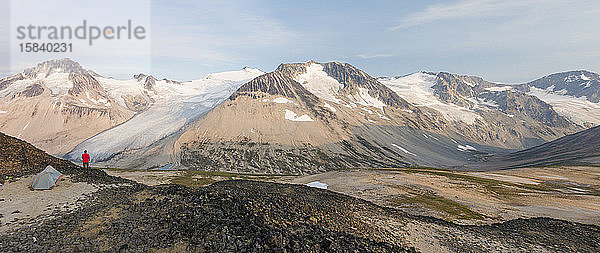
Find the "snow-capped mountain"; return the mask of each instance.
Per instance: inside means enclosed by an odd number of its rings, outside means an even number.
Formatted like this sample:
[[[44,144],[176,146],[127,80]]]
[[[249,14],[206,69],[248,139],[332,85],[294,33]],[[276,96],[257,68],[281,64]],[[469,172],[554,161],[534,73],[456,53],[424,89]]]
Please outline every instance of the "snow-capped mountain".
[[[588,101],[596,103],[600,102],[600,76],[599,74],[583,70],[573,71],[552,74],[525,84],[527,87],[533,87],[544,90],[551,90],[551,91],[574,97],[585,97]]]
[[[133,116],[133,112],[120,105],[103,89],[102,84],[97,80],[101,77],[92,71],[86,70],[77,63],[69,59],[61,59],[41,63],[34,67],[26,69],[12,76],[0,80],[0,129],[5,133],[24,139],[53,154],[64,154],[86,138],[124,122]]]
[[[570,121],[582,127],[588,127],[600,124],[600,78],[598,74],[587,71],[572,71],[549,75],[528,83],[512,85],[488,82],[479,77],[463,76],[441,72],[437,73],[417,73],[406,76],[394,78],[380,78],[381,82],[389,86],[408,100],[417,99],[416,103],[434,108],[441,112],[447,118],[458,118],[466,122],[473,122],[478,116],[472,109],[497,109],[511,116],[522,114],[550,126],[560,126],[564,127],[571,124],[565,121]]]
[[[581,129],[572,122],[559,114],[548,104],[534,96],[520,91],[509,85],[499,84],[486,81],[479,77],[458,75],[443,72],[437,73],[427,73],[421,72],[410,75],[392,78],[380,78],[380,81],[389,87],[412,104],[424,110],[430,110],[446,119],[458,130],[457,134],[475,142],[500,147],[512,149],[519,149],[531,147],[563,136]],[[445,132],[453,132],[453,128],[445,128]]]
[[[543,77],[534,81],[517,86],[517,88],[527,93],[535,96],[551,105],[558,113],[583,126],[591,126],[600,125],[600,75],[589,71],[579,70],[553,74]]]
[[[179,166],[215,170],[233,170],[251,172],[304,173],[343,168],[419,165],[448,167],[457,166],[478,159],[484,154],[528,148],[584,129],[554,110],[552,106],[535,96],[519,90],[518,87],[489,82],[477,77],[443,73],[430,73],[422,72],[400,77],[376,79],[349,64],[336,62],[320,63],[311,61],[304,63],[282,64],[274,71],[258,77],[242,86],[226,101],[190,126],[175,143]]]
[[[456,166],[476,157],[480,151],[498,151],[499,149],[479,144],[457,134],[460,130],[452,126],[452,122],[434,113],[432,109],[420,107],[405,99],[375,78],[349,64],[336,62],[320,63],[311,61],[304,63],[282,64],[274,71],[258,77],[240,87],[230,98],[191,125],[175,143],[179,165],[184,167],[217,170],[282,173],[307,173],[348,168],[400,166],[405,165]]]

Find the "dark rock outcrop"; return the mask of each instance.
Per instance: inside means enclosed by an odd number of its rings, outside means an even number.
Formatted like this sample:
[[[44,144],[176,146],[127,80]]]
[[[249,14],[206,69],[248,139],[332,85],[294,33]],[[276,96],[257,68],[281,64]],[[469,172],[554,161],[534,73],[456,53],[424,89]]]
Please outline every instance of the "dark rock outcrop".
[[[26,142],[10,136],[0,133],[0,184],[10,177],[18,177],[30,175],[38,173],[43,170],[46,166],[50,165],[64,174],[71,175],[75,181],[110,183],[123,181],[122,179],[111,177],[102,171],[95,169],[84,169],[76,165],[69,161],[54,157]]]
[[[15,96],[32,97],[38,96],[42,94],[44,91],[45,90],[39,82],[37,83],[35,83],[27,87],[23,90],[15,94]]]
[[[149,91],[157,91],[155,90],[156,82],[158,80],[151,75],[146,75],[142,73],[136,75],[134,75],[133,78],[139,81],[144,83],[143,84],[144,89],[148,90]]]
[[[378,98],[384,103],[389,106],[408,109],[417,109],[411,105],[386,86],[380,83],[377,79],[372,77],[363,71],[347,63],[330,62],[328,63],[322,64],[326,73],[345,86],[343,88],[340,92],[346,95],[356,94],[359,92],[358,88],[364,88],[369,90],[369,94],[373,97]]]

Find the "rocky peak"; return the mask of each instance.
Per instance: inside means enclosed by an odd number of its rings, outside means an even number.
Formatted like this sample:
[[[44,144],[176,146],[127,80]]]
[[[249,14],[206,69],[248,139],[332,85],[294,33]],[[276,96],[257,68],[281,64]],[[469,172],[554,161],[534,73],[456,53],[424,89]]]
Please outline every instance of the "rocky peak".
[[[289,74],[284,74],[290,69],[279,70],[279,67],[276,71],[264,74],[254,79],[240,87],[235,93],[231,95],[230,99],[234,100],[236,98],[240,96],[249,96],[253,98],[259,98],[263,95],[259,93],[265,93],[271,95],[278,95],[296,99],[308,104],[315,104],[318,102],[318,98],[307,90],[299,83],[294,80]]]
[[[163,78],[162,80],[169,84],[181,84],[181,82],[173,80],[167,79],[168,78]]]
[[[389,106],[405,108],[411,107],[408,102],[401,98],[386,86],[382,84],[376,79],[370,76],[361,70],[349,64],[336,62],[320,63],[312,60],[304,63],[292,63],[280,64],[275,71],[260,76],[243,86],[237,91],[241,92],[231,96],[234,98],[243,93],[261,91],[273,95],[279,95],[294,98],[298,95],[307,98],[312,102],[318,101],[318,98],[294,79],[299,75],[306,73],[309,66],[313,64],[318,64],[322,66],[325,73],[343,85],[343,88],[339,91],[341,95],[345,96],[358,94],[360,92],[359,88],[368,89],[369,95],[380,100],[385,104]]]
[[[585,84],[591,81],[598,81],[600,78],[598,74],[584,70],[578,70],[576,71],[570,71],[559,73],[551,74],[543,77],[534,81],[530,82],[530,84],[536,84],[538,88],[545,88],[549,87],[553,85],[576,86],[580,85]]]
[[[51,60],[40,63],[36,66],[32,68],[28,68],[22,71],[22,75],[28,78],[34,78],[43,73],[46,77],[55,72],[62,73],[71,73],[86,74],[89,72],[83,68],[80,64],[68,58],[59,59]]]
[[[434,92],[442,101],[456,104],[462,106],[468,106],[469,104],[465,98],[472,97],[476,96],[476,92],[474,88],[480,83],[484,80],[478,77],[464,76],[457,75],[445,72],[441,72],[437,74],[436,84],[432,88]]]
[[[277,67],[276,71],[281,73],[292,78],[292,79],[296,77],[298,75],[306,72],[306,68],[312,61],[311,62],[303,63],[293,63],[281,64]]]
[[[482,78],[477,76],[460,75],[444,72],[440,72],[436,74],[436,84],[431,88],[434,90],[434,94],[443,101],[465,107],[473,107],[472,103],[469,98],[477,97],[482,93],[487,93],[486,89],[491,87],[504,86],[486,81]]]
[[[143,82],[143,86],[146,90],[155,91],[156,91],[155,88],[157,79],[155,78],[151,75],[146,75],[142,73],[136,75],[133,75],[134,79],[139,80],[137,81]]]
[[[389,106],[396,107],[407,108],[411,107],[408,102],[401,98],[394,92],[386,86],[380,83],[377,79],[372,77],[363,71],[347,63],[331,62],[322,64],[326,73],[345,86],[339,91],[345,95],[353,95],[359,93],[359,88],[363,88],[368,90],[370,96],[380,99],[385,104]]]
[[[483,100],[492,101],[497,105],[499,110],[507,114],[525,116],[534,120],[542,123],[547,126],[552,127],[565,128],[574,127],[573,123],[563,116],[559,115],[552,107],[552,106],[534,96],[521,92],[503,91],[505,92],[487,92],[479,95]]]

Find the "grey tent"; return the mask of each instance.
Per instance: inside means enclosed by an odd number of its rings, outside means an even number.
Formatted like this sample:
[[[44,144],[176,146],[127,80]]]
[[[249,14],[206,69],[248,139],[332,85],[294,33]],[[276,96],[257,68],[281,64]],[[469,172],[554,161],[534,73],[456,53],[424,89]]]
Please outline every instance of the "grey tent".
[[[54,186],[56,185],[57,181],[61,178],[63,174],[58,171],[51,166],[49,164],[43,171],[37,174],[34,178],[32,185],[32,189],[35,190],[40,190],[49,189]]]

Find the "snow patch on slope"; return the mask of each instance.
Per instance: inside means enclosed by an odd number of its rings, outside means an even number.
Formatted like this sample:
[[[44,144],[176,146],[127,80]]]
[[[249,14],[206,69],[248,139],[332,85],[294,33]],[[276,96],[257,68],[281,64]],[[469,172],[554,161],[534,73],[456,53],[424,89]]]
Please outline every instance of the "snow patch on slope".
[[[476,87],[477,85],[477,84],[464,80],[463,82],[469,86],[472,87]]]
[[[458,145],[457,148],[457,150],[465,152],[468,151],[476,151],[476,148],[473,147],[469,145]]]
[[[336,94],[343,88],[343,85],[323,71],[323,65],[315,63],[311,63],[306,69],[306,72],[297,76],[294,80],[302,85],[309,91],[318,97],[323,99],[337,103],[342,102],[336,98]]]
[[[376,98],[371,96],[368,89],[364,88],[358,88],[359,90],[358,94],[354,95],[350,95],[348,96],[356,102],[354,103],[360,104],[364,106],[368,106],[375,107],[379,109],[383,109],[384,106],[386,106],[383,102]]]
[[[500,87],[489,87],[485,88],[485,90],[495,92],[499,92],[508,91],[512,90],[512,87],[510,86],[504,86]]]
[[[379,81],[388,87],[410,103],[416,106],[422,106],[431,108],[439,112],[447,119],[453,121],[461,121],[472,125],[476,119],[481,119],[481,117],[473,111],[467,108],[450,103],[445,103],[436,97],[432,88],[436,84],[437,76],[419,72],[404,77],[380,79]]]
[[[297,114],[291,110],[285,109],[285,118],[286,120],[295,121],[301,121],[306,122],[315,121],[309,117],[311,116],[305,115],[307,114],[297,117]]]
[[[488,109],[488,107],[491,107],[496,108],[499,106],[495,101],[491,100],[487,100],[480,98],[474,97],[470,97],[466,99],[473,103],[473,109]]]
[[[390,144],[393,146],[399,149],[407,154],[414,155],[412,156],[417,156],[417,155],[407,150],[400,146],[395,144]]]
[[[145,90],[140,82],[134,79],[128,80],[118,80],[110,78],[96,77],[96,78],[107,93],[111,98],[115,99],[118,104],[123,107],[128,108],[123,97],[129,95],[134,97],[140,95],[144,97],[148,97],[148,95],[144,92]]]
[[[224,80],[228,80],[236,82],[254,78],[264,74],[261,70],[253,68],[246,67],[241,70],[235,71],[229,71],[225,72],[213,73],[208,75],[203,78],[205,80],[211,79]]]
[[[580,78],[585,81],[590,81],[591,79],[584,75],[586,74],[582,73]]]
[[[45,86],[51,91],[52,95],[63,95],[67,94],[69,89],[73,88],[73,83],[69,79],[69,73],[53,73],[46,77],[43,75],[38,75],[36,78],[32,79],[17,80],[5,89],[0,92],[0,96],[4,97],[8,96],[13,95],[23,90],[29,86],[35,83],[40,82]]]
[[[306,186],[310,187],[323,189],[327,189],[328,185],[324,183],[322,183],[318,181],[313,181],[315,182],[312,182],[305,184]]]
[[[54,95],[62,95],[67,94],[69,89],[73,88],[73,84],[69,79],[69,73],[52,73],[47,77],[43,79],[44,81],[44,85],[52,91],[50,92]]]
[[[273,102],[281,104],[292,103],[294,102],[286,98],[282,97],[278,97],[278,98],[273,99]]]
[[[337,110],[329,104],[326,102],[325,101],[324,106],[333,112],[336,112]]]

